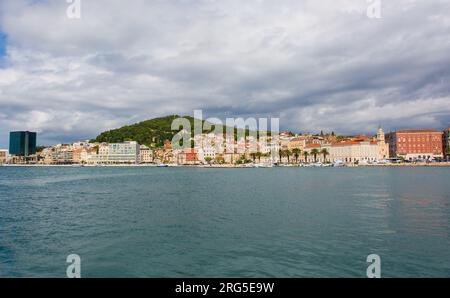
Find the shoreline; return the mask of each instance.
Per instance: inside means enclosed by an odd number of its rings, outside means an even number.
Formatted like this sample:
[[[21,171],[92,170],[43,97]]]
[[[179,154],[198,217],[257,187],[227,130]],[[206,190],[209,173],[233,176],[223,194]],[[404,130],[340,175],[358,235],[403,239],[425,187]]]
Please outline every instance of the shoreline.
[[[69,165],[54,165],[32,164],[0,164],[0,168],[3,167],[7,168],[22,167],[51,168],[106,168],[111,168],[109,167],[118,168],[159,168],[159,165],[149,164],[130,164],[122,165],[118,164],[114,165],[81,165],[77,164]],[[333,166],[328,166],[298,165],[283,165],[270,167],[266,166],[250,165],[210,165],[212,166],[204,165],[180,165],[168,164],[167,168],[194,168],[217,169],[252,169],[259,168],[259,169],[276,168],[333,168]],[[355,165],[344,165],[338,167],[347,168],[362,168],[385,167],[396,167],[394,168],[403,167],[440,167],[438,168],[446,167],[450,167],[450,162],[443,162],[441,163],[415,163],[381,164]]]

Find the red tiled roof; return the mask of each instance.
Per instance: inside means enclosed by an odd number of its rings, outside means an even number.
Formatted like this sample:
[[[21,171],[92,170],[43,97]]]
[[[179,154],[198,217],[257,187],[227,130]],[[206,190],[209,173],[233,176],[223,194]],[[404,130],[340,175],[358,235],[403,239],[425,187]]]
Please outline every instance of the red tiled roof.
[[[368,139],[369,137],[365,135],[357,135],[359,136],[355,136],[352,138],[357,139]]]
[[[318,148],[322,146],[319,144],[306,144],[306,146],[304,147],[309,148]]]

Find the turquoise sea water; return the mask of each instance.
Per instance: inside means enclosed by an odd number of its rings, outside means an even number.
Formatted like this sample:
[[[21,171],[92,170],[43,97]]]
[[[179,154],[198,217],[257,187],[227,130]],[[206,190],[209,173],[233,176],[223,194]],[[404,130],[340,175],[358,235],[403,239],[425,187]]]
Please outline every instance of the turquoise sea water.
[[[450,168],[293,168],[247,169],[147,168],[18,168],[0,167],[0,277],[65,277],[67,255],[80,254],[83,277],[365,277],[367,265],[366,259],[369,254],[379,254],[382,260],[382,277],[450,277]]]

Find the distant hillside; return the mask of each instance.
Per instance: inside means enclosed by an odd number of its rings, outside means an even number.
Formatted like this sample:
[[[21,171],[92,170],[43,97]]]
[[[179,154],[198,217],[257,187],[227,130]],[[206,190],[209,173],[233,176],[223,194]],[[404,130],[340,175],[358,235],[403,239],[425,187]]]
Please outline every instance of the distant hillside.
[[[138,143],[153,147],[162,147],[165,140],[170,140],[180,131],[172,131],[171,127],[173,120],[181,117],[177,115],[171,115],[173,116],[168,116],[149,120],[108,131],[102,133],[93,140],[95,142],[101,142],[116,143],[133,140],[138,142]],[[190,121],[192,130],[194,127],[194,118],[189,116],[183,116]],[[237,129],[235,129],[235,134],[237,134]],[[248,134],[249,130],[246,130],[246,134]],[[213,125],[211,132],[214,129]]]

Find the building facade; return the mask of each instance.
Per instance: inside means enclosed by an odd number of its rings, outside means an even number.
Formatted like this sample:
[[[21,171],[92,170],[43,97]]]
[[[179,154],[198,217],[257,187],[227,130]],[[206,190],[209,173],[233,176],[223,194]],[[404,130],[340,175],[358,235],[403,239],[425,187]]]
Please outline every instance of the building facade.
[[[444,137],[443,141],[444,145],[444,154],[448,160],[449,158],[450,160],[450,128],[447,128],[444,132],[443,137]]]
[[[42,159],[44,164],[70,164],[74,163],[74,153],[72,145],[66,144],[60,144],[52,147],[46,148],[40,153]]]
[[[36,154],[36,143],[37,135],[35,132],[23,131],[18,131],[14,132],[10,132],[10,136],[9,153],[12,155],[20,157],[28,157]]]
[[[186,149],[179,150],[181,151],[177,154],[177,163],[183,165],[194,165],[199,164],[199,160],[198,153],[196,149],[186,148]]]
[[[153,152],[148,146],[142,145],[141,144],[139,153],[140,157],[140,162],[145,164],[149,163],[153,163],[154,159],[153,154]]]
[[[329,144],[319,144],[315,143],[307,144],[304,150],[308,155],[303,157],[303,161],[311,162],[315,161],[322,162],[337,162],[352,163],[375,162],[384,160],[389,158],[389,144],[386,143],[384,131],[380,128],[377,133],[376,138],[371,138],[364,136],[359,136],[350,141],[346,141]]]
[[[8,150],[0,150],[0,164],[4,164],[7,163],[8,159]]]
[[[132,141],[132,142],[101,144],[99,147],[99,154],[91,159],[94,163],[119,164],[134,164],[139,163],[140,159],[139,152],[140,154],[140,145],[136,142]]]
[[[401,157],[407,160],[413,161],[414,160],[426,160],[443,158],[443,137],[444,133],[436,130],[402,130],[400,131],[394,132],[387,135],[387,140],[389,144],[391,157]]]

